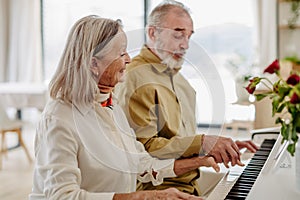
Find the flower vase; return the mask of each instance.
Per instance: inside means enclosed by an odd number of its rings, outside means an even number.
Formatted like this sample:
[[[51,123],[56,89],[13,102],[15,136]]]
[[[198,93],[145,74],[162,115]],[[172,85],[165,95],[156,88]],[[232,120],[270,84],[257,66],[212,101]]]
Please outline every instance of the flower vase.
[[[236,80],[235,83],[235,89],[237,98],[237,102],[235,103],[241,103],[239,104],[248,103],[249,101],[249,94],[245,88],[246,87],[245,85],[245,81],[241,80]]]

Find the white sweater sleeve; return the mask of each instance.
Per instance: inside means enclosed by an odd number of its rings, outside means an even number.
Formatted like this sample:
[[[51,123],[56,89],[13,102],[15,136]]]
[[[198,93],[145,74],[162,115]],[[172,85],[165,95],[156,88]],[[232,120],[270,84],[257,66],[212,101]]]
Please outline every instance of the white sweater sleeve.
[[[158,185],[162,183],[164,178],[169,177],[175,177],[176,175],[174,172],[174,165],[175,159],[158,159],[151,156],[145,149],[143,145],[143,144],[138,141],[136,141],[136,147],[137,149],[140,153],[140,160],[138,180],[142,182],[150,182],[150,180],[154,186]]]

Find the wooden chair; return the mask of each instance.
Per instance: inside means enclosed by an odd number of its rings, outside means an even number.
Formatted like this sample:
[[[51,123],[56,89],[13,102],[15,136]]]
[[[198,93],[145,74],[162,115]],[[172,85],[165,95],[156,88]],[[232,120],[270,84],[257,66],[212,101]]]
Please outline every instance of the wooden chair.
[[[7,154],[8,148],[7,149],[6,138],[6,134],[9,133],[16,133],[18,137],[18,145],[22,147],[23,148],[30,163],[32,162],[32,159],[28,150],[23,140],[22,135],[22,125],[25,123],[20,120],[16,120],[10,119],[7,115],[6,111],[0,102],[0,131],[1,139],[0,158],[0,171],[2,168],[2,156]]]

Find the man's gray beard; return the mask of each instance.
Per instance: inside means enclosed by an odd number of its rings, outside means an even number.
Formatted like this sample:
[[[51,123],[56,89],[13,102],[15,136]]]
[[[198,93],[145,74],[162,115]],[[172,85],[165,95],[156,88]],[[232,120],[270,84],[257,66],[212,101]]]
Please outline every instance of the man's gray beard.
[[[173,58],[172,55],[168,54],[165,50],[164,52],[164,46],[162,42],[158,41],[155,45],[155,49],[156,49],[158,55],[162,61],[162,62],[160,63],[165,64],[171,69],[177,69],[175,70],[181,69],[181,67],[184,61],[185,60],[181,59],[178,61]]]
[[[175,70],[181,69],[181,67],[183,63],[183,59],[181,59],[178,61],[175,60],[172,56],[168,55],[166,55],[165,58],[162,59],[162,64],[166,64],[170,69],[177,69]]]

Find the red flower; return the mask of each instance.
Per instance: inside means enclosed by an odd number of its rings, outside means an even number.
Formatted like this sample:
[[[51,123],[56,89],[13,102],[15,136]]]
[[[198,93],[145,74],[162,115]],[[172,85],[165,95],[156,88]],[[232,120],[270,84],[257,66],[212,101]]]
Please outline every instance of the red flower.
[[[299,83],[300,81],[300,76],[297,75],[297,74],[293,74],[289,76],[286,82],[287,82],[287,84],[293,85],[293,86]]]
[[[279,71],[280,67],[278,59],[277,59],[271,63],[264,71],[265,74],[266,72],[271,74],[276,73]]]
[[[291,103],[294,104],[300,103],[300,99],[298,95],[294,92],[290,100]]]
[[[245,89],[247,90],[249,94],[253,94],[256,88],[257,87],[252,85],[254,84],[250,83]]]
[[[248,92],[249,94],[253,94],[256,89],[256,86],[260,83],[261,79],[262,78],[256,77],[253,78],[249,80],[249,85],[245,88]]]

